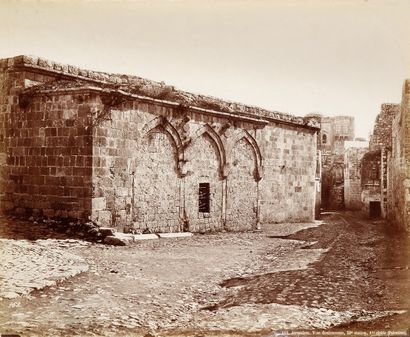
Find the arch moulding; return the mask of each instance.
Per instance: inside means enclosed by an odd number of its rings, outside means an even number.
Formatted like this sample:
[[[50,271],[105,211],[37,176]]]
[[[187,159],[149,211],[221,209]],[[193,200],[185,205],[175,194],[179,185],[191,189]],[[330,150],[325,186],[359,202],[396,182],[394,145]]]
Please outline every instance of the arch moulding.
[[[256,141],[248,131],[244,130],[238,130],[232,137],[230,141],[230,145],[229,152],[231,154],[237,143],[242,140],[245,140],[247,144],[251,147],[253,153],[254,159],[254,169],[253,174],[255,181],[261,180],[263,175],[263,161],[260,149]]]
[[[225,179],[227,176],[226,153],[224,144],[218,134],[209,124],[205,124],[200,128],[192,135],[191,139],[194,140],[202,136],[207,137],[213,144],[217,152],[217,156],[219,160],[219,174],[222,179]]]
[[[176,169],[178,177],[183,177],[186,173],[184,169],[185,160],[184,159],[184,148],[185,146],[181,139],[181,137],[175,127],[168,121],[166,117],[162,116],[158,116],[149,122],[143,127],[142,132],[142,138],[146,138],[151,134],[155,132],[161,132],[167,135],[170,141],[176,152]]]

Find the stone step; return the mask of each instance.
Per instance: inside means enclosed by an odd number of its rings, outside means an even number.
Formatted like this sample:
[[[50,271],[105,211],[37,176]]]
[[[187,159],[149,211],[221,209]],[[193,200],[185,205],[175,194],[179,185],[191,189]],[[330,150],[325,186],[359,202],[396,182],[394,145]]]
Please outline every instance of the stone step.
[[[144,240],[159,239],[159,236],[156,234],[133,234],[134,238],[136,241],[140,240]]]
[[[191,237],[194,235],[190,232],[177,232],[173,233],[158,233],[159,238],[172,238],[187,237]]]
[[[104,238],[104,243],[106,244],[120,246],[126,246],[139,241],[148,240],[153,240],[161,238],[174,238],[187,237],[191,237],[194,235],[190,232],[167,233],[149,234],[131,234],[118,232],[114,232],[113,235],[109,235]]]

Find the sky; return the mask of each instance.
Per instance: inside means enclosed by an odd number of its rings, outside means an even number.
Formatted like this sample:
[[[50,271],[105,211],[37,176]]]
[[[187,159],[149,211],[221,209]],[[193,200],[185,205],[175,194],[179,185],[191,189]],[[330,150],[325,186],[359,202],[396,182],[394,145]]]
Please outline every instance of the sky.
[[[400,103],[404,78],[410,78],[410,0],[206,0],[64,1],[16,1],[0,0],[0,59],[23,54],[33,55],[94,70],[136,75],[173,85],[179,89],[302,116],[309,113],[320,113],[327,116],[346,115],[355,116],[356,137],[368,137],[382,103]]]

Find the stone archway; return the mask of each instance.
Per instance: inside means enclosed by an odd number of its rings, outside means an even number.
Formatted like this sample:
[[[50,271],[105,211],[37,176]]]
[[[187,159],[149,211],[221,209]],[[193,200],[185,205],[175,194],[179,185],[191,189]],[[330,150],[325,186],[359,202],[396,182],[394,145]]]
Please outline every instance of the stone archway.
[[[246,137],[241,137],[233,146],[230,153],[230,167],[227,179],[226,214],[226,220],[225,224],[227,229],[236,231],[245,230],[256,229],[258,221],[258,180],[260,179],[257,162],[258,160],[253,147]]]
[[[202,232],[215,230],[219,230],[223,228],[222,213],[223,180],[221,178],[221,161],[220,148],[221,144],[216,143],[214,136],[204,129],[197,138],[193,139],[190,144],[185,150],[185,159],[187,160],[188,172],[184,179],[185,185],[185,210],[189,224],[189,230],[195,232]]]
[[[180,180],[177,175],[178,167],[178,151],[175,142],[168,132],[164,131],[164,127],[155,127],[144,136],[139,145],[139,159],[136,164],[133,190],[135,227],[142,230],[148,229],[152,232],[167,232],[179,230],[180,208]]]

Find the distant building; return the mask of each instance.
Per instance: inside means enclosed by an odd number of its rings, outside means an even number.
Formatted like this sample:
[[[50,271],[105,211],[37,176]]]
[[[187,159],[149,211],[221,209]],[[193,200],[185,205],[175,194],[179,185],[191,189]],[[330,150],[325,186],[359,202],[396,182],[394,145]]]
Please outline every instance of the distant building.
[[[353,210],[362,210],[363,206],[362,197],[362,186],[361,171],[362,167],[361,163],[364,155],[368,152],[368,148],[369,142],[361,139],[356,139],[353,141],[345,141],[345,152],[344,161],[345,165],[344,174],[344,205],[346,209]]]
[[[386,216],[390,223],[394,224],[399,228],[410,231],[410,127],[410,78],[404,81],[402,93],[402,99],[400,105],[394,105],[394,116],[391,127],[387,134],[389,141],[385,146],[381,146],[382,157],[387,157],[387,162],[384,166],[385,161],[382,161],[383,166],[381,167],[382,177],[386,177],[383,181],[383,194],[384,206],[386,210]],[[378,140],[382,137],[374,137],[374,146],[380,146],[380,142]]]
[[[370,136],[369,151],[364,156],[362,162],[362,192],[363,210],[372,217],[382,216],[384,219],[387,215],[388,193],[388,185],[390,185],[388,171],[388,162],[392,147],[392,127],[394,118],[399,114],[400,104],[388,104],[386,103],[381,105],[381,109],[375,121],[372,135]]]
[[[321,165],[322,169],[321,176],[321,207],[325,209],[343,209],[345,205],[344,200],[344,192],[345,146],[346,142],[354,141],[355,137],[354,132],[354,117],[348,116],[325,117],[319,114],[309,114],[308,116],[316,119],[321,125],[321,129],[318,135],[318,148],[321,154]]]
[[[335,117],[323,117],[320,119],[321,125],[321,129],[319,133],[320,141],[318,144],[318,148],[324,153],[328,152],[330,154],[339,155],[344,153],[344,145],[346,141],[353,141],[355,136],[354,131],[354,117],[350,116],[337,116]]]

